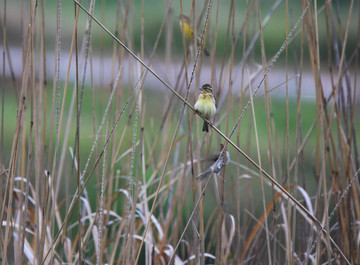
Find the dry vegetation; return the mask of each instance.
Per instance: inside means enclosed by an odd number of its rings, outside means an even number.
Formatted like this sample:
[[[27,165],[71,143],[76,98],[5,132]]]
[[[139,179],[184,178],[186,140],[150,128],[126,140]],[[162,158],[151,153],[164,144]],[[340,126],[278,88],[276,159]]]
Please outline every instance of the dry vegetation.
[[[292,13],[287,0],[277,2],[264,8],[259,0],[235,1],[216,1],[166,1],[158,14],[148,14],[145,1],[114,1],[112,12],[105,13],[105,1],[98,1],[100,12],[94,12],[94,0],[79,3],[74,0],[72,9],[67,5],[66,14],[61,8],[65,1],[58,1],[57,13],[46,12],[47,1],[18,1],[19,23],[14,25],[9,1],[4,0],[1,11],[2,41],[0,191],[1,212],[0,247],[1,264],[317,264],[360,264],[360,207],[358,138],[360,134],[358,57],[360,22],[359,2],[349,1],[341,5],[336,1],[302,1],[302,10]],[[204,81],[213,85],[217,98],[218,112],[208,135],[201,132],[201,117],[194,113],[193,106],[199,87]],[[200,43],[187,43],[179,34],[176,16],[182,12],[196,14],[199,35],[208,37]],[[277,47],[278,53],[266,54],[268,39],[263,37],[276,11],[283,26],[283,45]],[[195,177],[209,168],[206,158],[226,151],[230,152],[230,163],[219,173],[199,182]],[[156,25],[152,43],[146,36],[150,31],[147,26],[161,13],[162,24]],[[276,87],[269,80],[275,67],[283,70]],[[197,46],[205,42],[212,54],[206,58]],[[12,47],[19,48],[20,69],[12,52]],[[304,91],[312,91],[313,97],[310,101],[303,96]],[[52,32],[53,44],[49,39],[47,27],[57,28]],[[18,26],[17,35],[11,39],[7,35]],[[303,80],[311,78],[311,87],[304,87]],[[183,51],[175,56],[175,48],[182,46]],[[134,28],[135,21],[140,24],[139,35]],[[216,47],[219,42],[225,43],[220,50]],[[63,39],[64,31],[71,37]]]

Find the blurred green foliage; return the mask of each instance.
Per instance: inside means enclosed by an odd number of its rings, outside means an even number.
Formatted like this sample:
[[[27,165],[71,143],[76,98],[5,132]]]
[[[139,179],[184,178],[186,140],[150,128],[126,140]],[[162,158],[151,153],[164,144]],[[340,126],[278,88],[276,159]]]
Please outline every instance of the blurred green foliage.
[[[121,39],[124,30],[122,24],[127,14],[126,37],[126,44],[136,53],[140,53],[141,33],[142,18],[144,22],[144,45],[146,53],[150,53],[154,44],[167,10],[168,2],[164,0],[130,1],[102,0],[96,1],[94,14],[107,28]],[[216,57],[220,59],[225,55],[229,56],[231,49],[231,41],[239,40],[235,50],[235,60],[241,60],[245,36],[246,40],[245,46],[248,47],[251,40],[259,30],[255,1],[249,1],[249,17],[246,31],[239,35],[246,16],[246,0],[235,1],[234,21],[230,21],[230,29],[228,20],[231,10],[231,0],[219,1],[217,33],[215,29],[217,12],[217,2],[213,2],[210,19],[210,26],[206,45],[210,50],[214,49],[213,44],[215,33],[217,34],[216,49]],[[272,57],[280,48],[292,26],[298,19],[302,12],[301,2],[294,0],[288,1],[288,14],[286,10],[286,1],[284,0],[271,15],[270,19],[263,30],[265,48],[267,57]],[[172,27],[171,44],[171,54],[181,56],[183,52],[183,43],[181,34],[179,29],[177,16],[181,13],[180,2],[174,1],[169,13],[169,19],[166,23],[156,55],[164,58],[166,27]],[[73,1],[62,1],[62,34],[64,45],[63,49],[67,49],[72,36],[75,18],[74,5]],[[45,1],[46,32],[48,48],[54,47],[56,27],[56,1]],[[327,55],[327,43],[328,45],[324,1],[317,1],[318,15],[320,55],[326,61]],[[344,33],[348,15],[349,1],[332,1],[333,12],[340,18],[342,28],[338,28],[338,21],[333,21],[337,35]],[[93,49],[96,50],[101,48],[111,54],[114,41],[96,25],[93,29]],[[350,32],[346,51],[350,57],[357,45],[357,26],[359,2],[355,2],[350,25]],[[14,38],[19,38],[20,26],[19,11],[17,16],[8,16],[8,28]],[[268,1],[260,0],[261,20],[263,20],[270,11],[275,1]],[[87,16],[84,12],[80,11],[78,30],[80,40],[85,28]],[[204,7],[205,1],[196,1],[195,10],[196,16],[198,19]],[[252,55],[257,59],[261,58],[260,40],[257,41]],[[189,14],[192,4],[191,0],[183,0],[183,13]],[[8,3],[9,15],[13,9],[18,11],[19,0]],[[301,41],[301,24],[297,30],[296,45],[299,52]],[[202,32],[206,18],[202,16],[202,20],[198,22],[198,31]],[[89,1],[80,1],[85,8],[89,9]],[[119,21],[118,32],[115,31],[117,19]],[[314,9],[314,2],[311,7]],[[305,50],[307,46],[305,42]]]

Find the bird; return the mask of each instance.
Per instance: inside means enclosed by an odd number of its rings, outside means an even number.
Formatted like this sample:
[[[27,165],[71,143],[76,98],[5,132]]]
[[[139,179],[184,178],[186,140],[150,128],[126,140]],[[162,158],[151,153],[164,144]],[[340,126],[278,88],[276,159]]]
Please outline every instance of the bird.
[[[210,84],[204,84],[200,89],[200,94],[198,97],[197,101],[194,106],[195,111],[199,112],[205,119],[210,120],[215,116],[216,111],[215,98],[213,94],[212,88]],[[204,132],[208,132],[209,131],[208,127],[208,123],[204,120],[202,131]]]
[[[181,32],[183,33],[186,39],[190,42],[192,42],[194,35],[194,30],[191,23],[191,19],[187,15],[183,14],[181,15],[180,15],[177,17],[181,20],[180,21],[179,23]],[[199,34],[197,37],[197,45],[200,46],[201,42],[201,38]],[[205,47],[203,47],[204,53],[207,56],[211,55],[208,52]]]
[[[196,179],[197,180],[203,181],[204,180],[213,173],[219,174],[223,169],[229,163],[230,159],[230,155],[228,150],[222,152],[224,148],[224,144],[220,144],[220,154],[215,156],[216,157],[211,160],[215,161],[207,170],[197,176]]]

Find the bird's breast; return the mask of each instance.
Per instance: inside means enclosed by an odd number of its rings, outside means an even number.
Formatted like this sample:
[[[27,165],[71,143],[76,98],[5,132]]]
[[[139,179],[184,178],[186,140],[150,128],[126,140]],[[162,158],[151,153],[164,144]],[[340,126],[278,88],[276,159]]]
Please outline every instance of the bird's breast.
[[[197,110],[207,119],[211,118],[215,115],[216,111],[216,108],[215,103],[213,97],[206,95],[200,95],[194,107]]]
[[[193,37],[193,31],[192,26],[185,22],[180,22],[180,26],[181,30],[185,36],[185,37],[187,40],[191,40]]]

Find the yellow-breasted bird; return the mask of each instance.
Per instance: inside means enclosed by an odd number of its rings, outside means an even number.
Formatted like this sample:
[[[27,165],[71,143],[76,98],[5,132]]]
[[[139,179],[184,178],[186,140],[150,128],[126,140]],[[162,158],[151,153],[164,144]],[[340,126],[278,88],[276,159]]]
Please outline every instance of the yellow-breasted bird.
[[[190,42],[192,42],[194,35],[194,30],[191,23],[191,19],[186,15],[184,14],[177,17],[181,20],[180,21],[179,23],[181,31],[184,35],[186,39]],[[201,42],[201,38],[198,34],[197,39],[197,45],[200,46]],[[203,49],[206,56],[209,56],[209,54],[204,45]],[[205,42],[205,39],[204,40]]]
[[[200,89],[201,92],[196,103],[195,103],[194,107],[196,111],[200,112],[205,119],[210,120],[214,117],[215,113],[216,113],[215,98],[213,94],[211,85],[207,84],[204,84]],[[208,132],[209,131],[208,127],[208,123],[204,120],[202,131]]]

